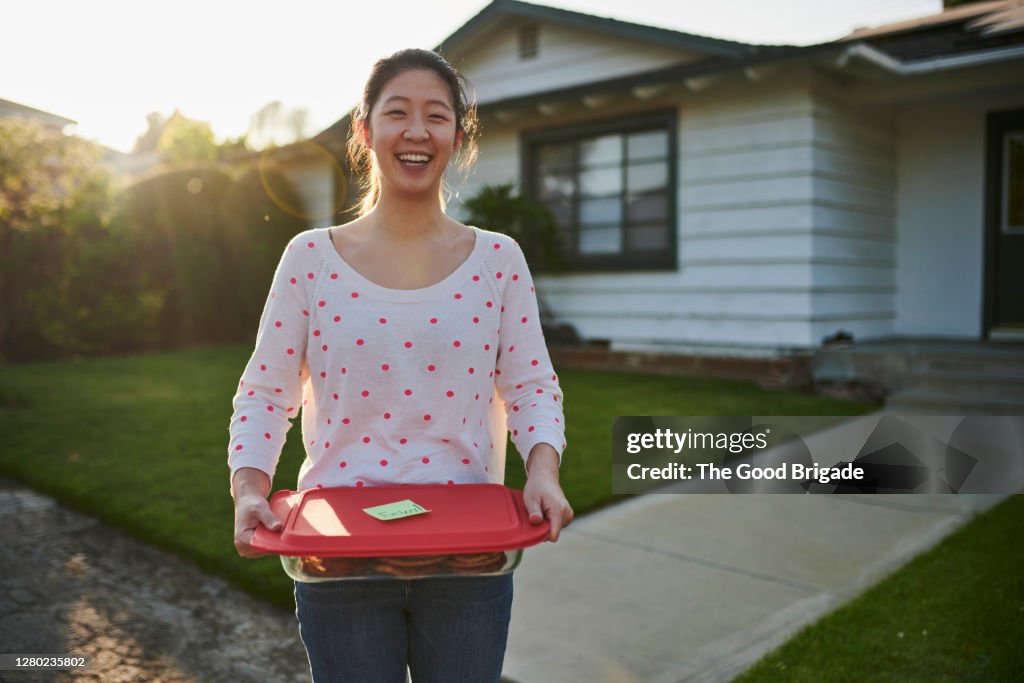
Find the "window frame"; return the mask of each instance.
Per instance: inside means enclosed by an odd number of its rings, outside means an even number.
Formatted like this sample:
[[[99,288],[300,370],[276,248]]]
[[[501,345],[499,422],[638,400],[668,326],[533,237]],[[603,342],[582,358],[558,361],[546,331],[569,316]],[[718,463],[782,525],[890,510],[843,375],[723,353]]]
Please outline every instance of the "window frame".
[[[580,173],[578,147],[574,149],[572,171],[576,190],[572,210],[571,243],[566,251],[566,263],[571,271],[678,270],[678,159],[677,130],[678,112],[674,110],[662,110],[558,127],[523,131],[520,135],[520,174],[524,194],[534,200],[538,200],[538,148],[543,145],[574,142],[607,134],[625,135],[650,130],[664,130],[668,137],[667,163],[666,215],[667,245],[663,250],[637,251],[622,251],[612,254],[579,254],[578,249],[580,229],[578,188]],[[624,182],[621,194],[623,225],[623,242],[628,229],[626,205],[628,196],[627,188]],[[629,167],[628,160],[624,154],[619,166],[624,176]]]

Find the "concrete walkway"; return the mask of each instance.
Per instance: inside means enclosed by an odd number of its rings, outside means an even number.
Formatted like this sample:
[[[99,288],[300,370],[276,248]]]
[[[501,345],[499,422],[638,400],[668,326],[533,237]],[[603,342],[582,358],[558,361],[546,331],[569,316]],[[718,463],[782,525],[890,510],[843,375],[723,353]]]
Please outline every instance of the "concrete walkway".
[[[505,672],[516,683],[664,683],[729,681],[805,626],[856,595],[1003,498],[998,495],[704,495],[677,493],[640,496],[577,520],[556,543],[529,549],[516,575],[513,621]],[[833,447],[855,455],[866,437],[866,418],[814,435],[815,445]]]
[[[294,614],[259,601],[179,558],[131,539],[97,520],[68,509],[14,481],[0,478],[0,654],[86,655],[91,661],[89,668],[64,672],[0,671],[0,682],[95,681],[105,683],[201,683],[225,681],[249,683],[309,681],[309,670]]]
[[[663,683],[728,681],[805,625],[849,599],[1003,498],[999,496],[838,496],[653,494],[633,498],[575,521],[558,542],[530,549],[516,574],[514,612],[504,677],[516,683]],[[184,561],[134,541],[13,482],[0,480],[0,653],[90,654],[95,665],[90,671],[71,674],[0,674],[0,681],[308,681],[308,670],[293,614],[256,601]],[[822,446],[847,449],[864,441],[864,424],[854,420],[813,437]]]

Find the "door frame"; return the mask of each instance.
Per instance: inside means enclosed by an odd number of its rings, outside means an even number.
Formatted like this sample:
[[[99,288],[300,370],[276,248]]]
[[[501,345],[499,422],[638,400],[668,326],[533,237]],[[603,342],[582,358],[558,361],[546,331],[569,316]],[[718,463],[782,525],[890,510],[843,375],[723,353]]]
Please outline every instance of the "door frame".
[[[984,214],[983,313],[981,336],[984,340],[992,339],[995,311],[997,287],[996,272],[996,246],[999,236],[1002,202],[1001,191],[1003,178],[1001,165],[1003,134],[1009,128],[1024,128],[1024,107],[1010,110],[988,112],[986,119],[985,168],[984,189],[985,194],[984,207]],[[996,332],[1000,339],[1022,340],[1024,336],[1013,333],[1003,335]]]

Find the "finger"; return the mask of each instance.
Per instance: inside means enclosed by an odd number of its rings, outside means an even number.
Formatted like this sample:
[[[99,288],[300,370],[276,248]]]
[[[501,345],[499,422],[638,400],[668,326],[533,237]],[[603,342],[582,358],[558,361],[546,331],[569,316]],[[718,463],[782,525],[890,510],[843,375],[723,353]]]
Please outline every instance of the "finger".
[[[571,524],[574,517],[574,513],[568,502],[563,500],[561,504],[553,507],[547,514],[547,518],[550,520],[552,532],[550,539],[553,542],[557,541],[561,531]]]
[[[549,522],[550,526],[549,539],[552,542],[557,542],[560,532],[563,526],[564,510],[562,506],[555,504],[545,505],[545,517]]]
[[[281,527],[281,521],[268,509],[264,510],[260,510],[260,522],[266,527],[272,531],[278,531]]]
[[[249,545],[254,531],[254,527],[248,527],[236,530],[235,537],[235,541],[236,545]]]
[[[236,540],[235,544],[236,550],[241,557],[248,559],[261,557],[268,554],[254,548],[253,546]]]
[[[251,541],[255,530],[254,526],[249,528],[244,528],[236,534],[234,542],[237,552],[243,557],[247,558],[257,556],[260,552],[251,546]]]
[[[531,496],[531,497],[524,499],[528,514],[530,523],[535,525],[539,524],[543,521],[544,517],[542,510],[541,503],[536,497]]]
[[[563,518],[560,510],[555,509],[548,512],[548,517],[550,528],[549,538],[551,542],[557,542],[563,525]]]

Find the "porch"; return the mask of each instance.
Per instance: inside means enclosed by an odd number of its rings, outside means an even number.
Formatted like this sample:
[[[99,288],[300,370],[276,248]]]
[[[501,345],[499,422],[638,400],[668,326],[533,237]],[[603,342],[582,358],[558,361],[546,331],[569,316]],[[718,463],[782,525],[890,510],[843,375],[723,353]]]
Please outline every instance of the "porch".
[[[816,351],[812,363],[812,375],[815,386],[840,391],[845,387],[886,397],[886,411],[907,414],[985,414],[1024,415],[1024,342],[1009,342],[929,339],[925,338],[895,338],[824,347]]]

